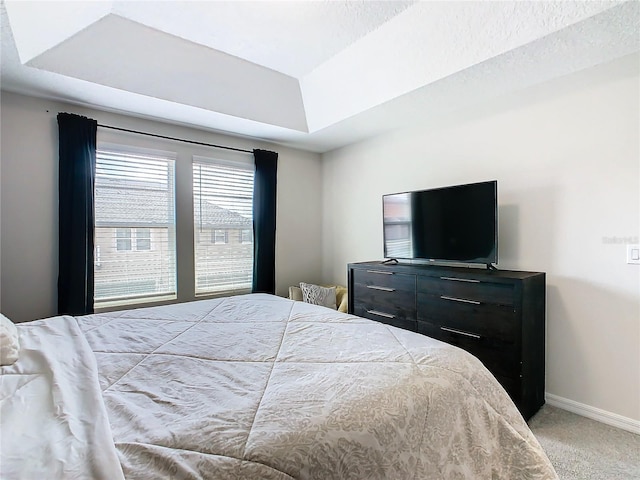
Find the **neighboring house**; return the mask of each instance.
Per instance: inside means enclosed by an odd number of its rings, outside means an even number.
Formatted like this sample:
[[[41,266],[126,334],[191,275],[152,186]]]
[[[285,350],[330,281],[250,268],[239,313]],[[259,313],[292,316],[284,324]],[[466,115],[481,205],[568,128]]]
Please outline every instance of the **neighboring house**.
[[[410,258],[413,254],[413,248],[411,226],[411,214],[410,193],[402,194],[390,195],[384,196],[383,219],[384,237],[386,248],[386,256],[396,258]]]
[[[208,200],[199,205],[194,205],[195,230],[195,254],[196,294],[207,291],[226,290],[232,288],[250,288],[252,282],[253,260],[253,228],[252,219],[221,207]]]
[[[96,182],[95,275],[95,300],[148,295],[152,293],[173,293],[175,282],[175,256],[174,207],[165,187],[149,181],[128,182],[127,186],[97,177]],[[252,219],[218,206],[207,200],[195,206],[195,260],[197,293],[228,289],[231,281],[237,287],[239,277],[248,289],[251,284],[252,262]]]

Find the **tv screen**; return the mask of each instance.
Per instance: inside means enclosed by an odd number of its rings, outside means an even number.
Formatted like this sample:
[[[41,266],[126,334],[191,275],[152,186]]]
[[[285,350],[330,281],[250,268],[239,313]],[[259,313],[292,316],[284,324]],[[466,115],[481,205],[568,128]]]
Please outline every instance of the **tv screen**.
[[[384,258],[403,259],[420,259],[452,262],[493,264],[497,262],[497,181],[484,182],[418,191],[383,195]]]

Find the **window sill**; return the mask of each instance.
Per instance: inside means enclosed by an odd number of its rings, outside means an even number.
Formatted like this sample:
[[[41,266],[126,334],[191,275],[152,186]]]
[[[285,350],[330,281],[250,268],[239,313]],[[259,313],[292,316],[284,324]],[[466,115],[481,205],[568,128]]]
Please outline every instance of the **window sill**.
[[[94,310],[96,313],[100,313],[121,310],[125,309],[161,305],[173,303],[177,300],[177,294],[168,294],[166,295],[160,295],[151,297],[123,299],[119,299],[110,301],[101,301],[97,304],[94,304]]]

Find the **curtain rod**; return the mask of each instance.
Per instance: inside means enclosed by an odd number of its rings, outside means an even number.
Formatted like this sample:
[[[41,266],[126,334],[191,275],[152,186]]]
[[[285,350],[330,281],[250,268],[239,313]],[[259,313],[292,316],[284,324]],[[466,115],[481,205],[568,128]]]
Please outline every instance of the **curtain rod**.
[[[213,144],[178,138],[149,133],[140,131],[133,130],[117,127],[106,125],[98,124],[99,127],[132,133],[153,137],[177,141],[186,143],[217,148],[241,152],[248,153],[253,153],[253,151],[244,149]]]

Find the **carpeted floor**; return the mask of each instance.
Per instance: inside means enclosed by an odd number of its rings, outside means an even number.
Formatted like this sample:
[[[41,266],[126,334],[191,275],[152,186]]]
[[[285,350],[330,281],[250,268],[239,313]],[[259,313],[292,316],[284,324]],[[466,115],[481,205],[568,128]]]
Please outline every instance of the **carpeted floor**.
[[[529,426],[541,444],[555,468],[561,480],[640,480],[640,436],[551,406],[545,405],[529,422]]]

